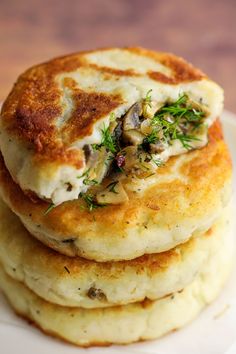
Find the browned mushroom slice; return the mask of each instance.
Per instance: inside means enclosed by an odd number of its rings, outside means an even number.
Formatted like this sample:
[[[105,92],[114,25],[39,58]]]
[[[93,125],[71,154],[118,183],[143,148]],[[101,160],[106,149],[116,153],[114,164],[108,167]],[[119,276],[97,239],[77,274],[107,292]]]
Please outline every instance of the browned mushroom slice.
[[[168,146],[164,142],[160,141],[158,141],[158,142],[154,144],[150,144],[150,152],[153,153],[160,153],[164,151]]]
[[[106,151],[106,150],[103,146],[99,151],[95,151],[91,154],[87,164],[87,168],[91,170],[93,174],[92,178],[90,175],[90,179],[94,179],[93,178],[99,182],[105,177],[108,172],[110,166],[112,162],[112,155],[111,153]]]
[[[122,135],[123,130],[122,129],[122,123],[120,120],[117,124],[116,122],[116,126],[113,133],[116,140],[117,141],[119,141]]]
[[[141,123],[140,130],[144,135],[148,135],[152,133],[153,129],[152,123],[151,119],[146,119]]]
[[[140,127],[140,121],[139,117],[142,115],[142,106],[141,102],[136,102],[135,104],[131,106],[131,107],[125,115],[124,117],[123,124],[123,128],[126,132],[126,130],[131,130],[136,129]]]
[[[189,127],[186,125],[182,123],[180,123],[179,126],[180,131],[184,133],[185,134],[187,134],[189,130]]]
[[[137,162],[138,157],[137,154],[137,147],[135,146],[128,146],[122,150],[122,154],[124,154],[125,158],[125,165],[123,167],[124,171],[126,171],[126,172],[132,169],[132,168]]]
[[[143,106],[143,116],[146,118],[152,118],[155,114],[163,105],[163,103],[152,100],[150,103],[148,103],[144,101]]]
[[[207,105],[204,105],[195,101],[194,101],[190,99],[188,99],[188,106],[191,106],[194,110],[199,111],[203,111],[204,113],[204,115],[205,117],[209,115],[210,113],[207,107],[205,106]]]
[[[91,146],[91,145],[86,144],[83,148],[86,162],[87,163],[90,157],[93,152],[93,150]]]
[[[143,140],[146,137],[142,133],[136,130],[127,130],[129,131],[124,131],[123,135],[124,141],[128,143],[133,145],[137,145],[141,144]]]
[[[96,199],[99,204],[121,204],[126,202],[129,200],[128,196],[121,183],[122,182],[117,182],[117,184],[111,188],[110,189],[108,185],[107,188],[100,192],[96,195]]]

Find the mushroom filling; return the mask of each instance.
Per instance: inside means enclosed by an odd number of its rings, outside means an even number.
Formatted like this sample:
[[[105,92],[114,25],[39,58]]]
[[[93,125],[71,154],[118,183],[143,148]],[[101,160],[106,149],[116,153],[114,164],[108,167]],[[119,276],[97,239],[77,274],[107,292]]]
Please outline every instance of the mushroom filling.
[[[145,99],[132,105],[125,115],[117,119],[112,119],[109,127],[102,129],[102,139],[100,144],[87,145],[83,146],[88,168],[86,172],[82,175],[84,184],[88,186],[99,184],[105,176],[112,176],[117,173],[130,173],[138,175],[146,171],[153,172],[166,161],[171,156],[180,154],[190,150],[202,147],[207,144],[207,131],[208,127],[204,123],[208,113],[205,106],[199,103],[193,101],[184,93],[176,102],[167,102],[161,105],[151,99],[150,90]],[[100,199],[104,202],[111,203],[109,198],[100,192]],[[117,197],[117,203],[114,200],[113,204],[122,203],[121,199]],[[120,184],[117,186],[123,195],[123,190]],[[125,195],[124,200],[128,200]]]
[[[92,287],[88,289],[87,295],[91,300],[95,300],[96,299],[100,301],[106,301],[107,299],[105,293],[100,289],[94,288],[96,287]]]

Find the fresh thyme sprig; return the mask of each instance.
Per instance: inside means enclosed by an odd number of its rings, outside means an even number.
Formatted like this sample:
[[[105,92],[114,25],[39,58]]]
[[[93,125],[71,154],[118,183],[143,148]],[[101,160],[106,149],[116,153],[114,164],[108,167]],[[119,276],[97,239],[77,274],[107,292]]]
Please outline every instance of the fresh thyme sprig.
[[[145,98],[143,100],[143,106],[142,104],[143,110],[143,114],[144,116],[148,115],[148,108],[151,109],[152,107],[152,99],[151,92],[152,94],[152,89],[150,89],[146,94]]]
[[[153,154],[147,152],[143,153],[145,154],[144,162],[151,162],[151,161],[158,167],[159,167],[163,166],[164,162],[159,158],[155,158]]]
[[[92,194],[88,194],[80,193],[80,195],[79,195],[84,201],[86,203],[86,207],[90,212],[94,210],[99,208],[104,207],[107,205],[105,204],[101,204],[96,202],[95,198]],[[83,206],[82,208],[84,208]]]
[[[89,180],[91,179],[86,178],[85,180],[84,178],[83,184],[90,186],[95,185],[99,184],[97,183],[99,182],[95,179]]]
[[[44,215],[47,215],[49,213],[56,207],[54,203],[50,203],[46,210],[44,211]]]
[[[116,154],[117,150],[117,146],[116,143],[115,138],[111,133],[109,129],[109,127],[104,127],[101,131],[102,135],[102,139],[100,144],[92,144],[92,148],[95,150],[99,150],[101,147],[105,147],[107,151],[111,152],[112,154]]]
[[[113,111],[110,115],[110,122],[114,122],[116,119],[115,113]]]
[[[141,144],[154,144],[159,140],[157,134],[157,129],[153,129],[150,134],[146,135],[147,136],[143,139],[143,143]]]
[[[168,104],[159,109],[159,110],[155,115],[152,120],[152,124],[154,125],[159,122],[160,118],[163,118],[168,114],[175,118],[180,118],[184,117],[185,120],[189,122],[199,122],[204,117],[205,113],[199,109],[193,108],[192,105],[187,103],[189,97],[185,94],[183,94],[177,101],[171,104]]]
[[[143,146],[141,143],[138,147],[138,152],[137,156],[138,156],[139,163],[143,164],[145,162],[151,162],[151,161],[158,167],[160,167],[164,165],[164,161],[162,159],[158,158],[156,158],[154,154],[150,153],[145,147],[145,150]],[[148,167],[144,167],[144,164],[143,166],[144,168],[148,170],[150,169]]]
[[[143,140],[142,144],[139,145],[139,149],[142,149],[146,154],[148,159],[151,161],[151,160],[159,167],[163,165],[163,161],[162,160],[158,158],[154,158],[155,154],[155,152],[152,152],[151,154],[151,150],[150,146],[153,145],[161,143],[160,144],[162,148],[163,143],[160,138],[158,130],[155,127],[151,132],[150,134],[146,135],[146,136]],[[160,151],[162,151],[161,149]]]
[[[151,92],[154,90],[150,89],[146,94],[145,98],[143,100],[144,105],[146,105],[150,107],[151,109],[152,105],[152,101]]]
[[[155,158],[152,154],[151,157],[151,161],[153,161],[156,166],[159,167],[163,166],[164,165],[164,161],[158,158]]]
[[[176,136],[176,140],[177,139],[182,143],[183,147],[187,149],[188,150],[192,149],[192,145],[190,144],[189,143],[193,141],[200,141],[200,139],[192,135],[177,134]]]
[[[95,185],[99,183],[98,182],[96,179],[90,179],[89,177],[90,169],[86,170],[81,176],[77,176],[77,178],[81,178],[85,177],[83,181],[83,184],[91,186],[91,185]]]
[[[118,194],[118,193],[115,189],[116,185],[117,187],[118,181],[113,181],[115,182],[112,182],[109,184],[108,185],[106,188],[111,192],[116,193],[114,194]]]

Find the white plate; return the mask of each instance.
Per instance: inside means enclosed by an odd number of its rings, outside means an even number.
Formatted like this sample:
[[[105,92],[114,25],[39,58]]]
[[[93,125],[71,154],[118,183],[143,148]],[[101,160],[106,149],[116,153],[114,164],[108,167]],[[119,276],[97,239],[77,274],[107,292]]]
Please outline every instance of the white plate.
[[[114,354],[125,353],[173,354],[236,354],[236,321],[236,264],[231,278],[227,284],[220,297],[210,306],[190,325],[157,341],[146,342],[127,346],[114,346],[107,348],[80,349],[57,340],[42,334],[41,332],[14,315],[14,314],[0,293],[0,354],[60,354],[71,354],[75,353],[80,354]],[[223,115],[223,123],[226,139],[230,148],[234,164],[236,167],[236,115],[229,112],[225,111]],[[234,187],[236,190],[236,175],[234,175]]]

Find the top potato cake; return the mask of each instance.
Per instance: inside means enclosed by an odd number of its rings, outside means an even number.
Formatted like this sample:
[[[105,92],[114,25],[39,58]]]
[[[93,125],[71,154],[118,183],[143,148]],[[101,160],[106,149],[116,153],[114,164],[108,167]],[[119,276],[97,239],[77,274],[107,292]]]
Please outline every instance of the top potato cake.
[[[88,201],[82,198],[65,202],[48,212],[48,202],[26,195],[12,179],[4,164],[3,159],[0,159],[0,192],[7,205],[19,216],[26,227],[33,235],[50,247],[69,256],[78,256],[98,261],[122,260],[135,258],[144,254],[160,252],[170,249],[187,240],[198,232],[203,232],[208,229],[222,212],[230,199],[231,193],[232,168],[229,152],[223,138],[220,124],[217,120],[209,130],[209,142],[204,148],[196,150],[171,158],[154,173],[135,176],[123,174],[121,179],[124,191],[127,196],[127,202],[120,204],[110,204],[94,207],[88,207]],[[111,190],[109,178],[104,180],[101,184],[94,186],[91,193],[103,194],[107,189],[110,194],[115,194]]]
[[[55,59],[30,69],[21,75],[3,105],[0,123],[0,147],[6,166],[14,180],[24,192],[33,195],[57,205],[65,201],[81,198],[96,184],[100,185],[106,176],[112,176],[118,170],[136,177],[148,170],[152,173],[171,156],[181,154],[206,145],[208,129],[221,112],[223,103],[223,93],[221,88],[200,71],[182,59],[171,54],[156,52],[140,48],[112,48],[78,53]],[[100,204],[121,204],[127,201],[127,195],[119,183],[119,191],[110,195],[99,194],[93,203]]]

